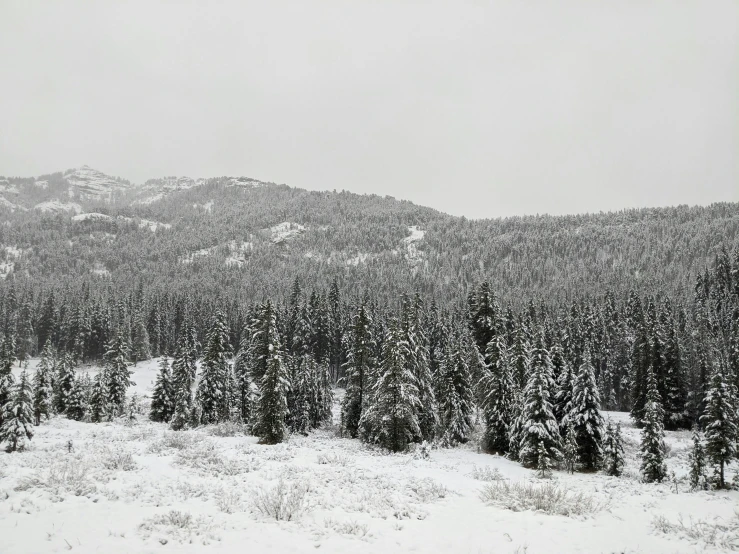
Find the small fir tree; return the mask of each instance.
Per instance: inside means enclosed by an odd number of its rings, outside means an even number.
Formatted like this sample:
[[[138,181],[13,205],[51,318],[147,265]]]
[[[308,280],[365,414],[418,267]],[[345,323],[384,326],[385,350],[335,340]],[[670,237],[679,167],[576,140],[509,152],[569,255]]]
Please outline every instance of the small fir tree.
[[[538,450],[537,471],[537,477],[541,479],[550,479],[552,476],[552,464],[553,462],[543,440],[539,442]]]
[[[2,407],[11,399],[15,382],[12,372],[13,365],[16,359],[15,352],[15,342],[12,334],[6,333],[4,339],[0,345],[0,425],[2,425],[4,417]]]
[[[193,330],[186,326],[179,337],[177,350],[172,365],[172,378],[174,398],[174,411],[171,421],[171,429],[180,430],[188,426],[193,418],[192,391],[196,374],[196,342]]]
[[[539,336],[536,347],[532,352],[531,359],[531,374],[523,394],[523,409],[521,417],[521,430],[519,452],[519,458],[526,467],[537,468],[539,464],[539,458],[543,447],[548,458],[553,461],[561,460],[561,439],[556,419],[553,413],[550,398],[550,392],[554,386],[551,374],[551,364],[548,353],[543,346],[543,337]]]
[[[123,334],[119,333],[108,347],[105,357],[105,365],[104,369],[105,375],[104,379],[108,388],[107,393],[108,397],[109,409],[112,415],[119,416],[124,414],[126,406],[126,396],[128,388],[133,384],[130,377],[132,373],[129,368],[128,356],[129,348]]]
[[[708,487],[706,476],[706,460],[705,451],[700,434],[697,428],[694,428],[692,438],[693,446],[689,455],[690,472],[689,473],[691,489],[696,490],[704,490]]]
[[[87,404],[86,400],[87,393],[84,382],[82,378],[75,378],[69,395],[65,412],[66,417],[77,421],[81,421],[84,419],[87,409]]]
[[[606,474],[612,476],[621,476],[625,464],[624,451],[620,423],[615,425],[609,420],[606,426],[603,447],[603,464]]]
[[[364,438],[367,440],[376,441],[383,447],[395,452],[403,451],[413,439],[421,434],[417,417],[419,401],[414,375],[407,367],[405,363],[408,345],[401,334],[397,320],[391,320],[384,342],[380,375],[376,383],[373,397],[374,401],[363,414],[362,418],[369,421],[365,424],[360,420],[360,426],[373,430],[373,434]]]
[[[32,388],[25,370],[21,373],[18,383],[14,388],[10,399],[2,408],[3,422],[0,428],[0,443],[6,442],[8,452],[23,450],[26,440],[31,440],[33,436]]]
[[[473,346],[465,344],[461,337],[457,337],[448,343],[445,358],[441,365],[439,406],[442,431],[442,443],[451,446],[467,442],[472,429],[473,395],[470,380],[470,374],[466,356],[463,350]]]
[[[164,356],[160,361],[159,366],[159,370],[153,391],[150,412],[150,418],[152,421],[169,423],[174,413],[174,395],[168,357]]]
[[[583,362],[579,369],[573,392],[572,409],[568,417],[577,438],[579,460],[585,470],[593,470],[598,467],[602,454],[601,446],[603,431],[603,421],[600,411],[600,401],[589,349],[586,349],[583,355]]]
[[[714,467],[717,488],[725,488],[725,467],[736,454],[737,429],[736,418],[736,407],[731,397],[730,387],[727,383],[721,367],[717,365],[711,380],[711,385],[706,395],[705,402],[705,411],[701,419],[705,431],[706,445],[705,449],[707,459]]]
[[[203,356],[201,374],[197,387],[196,399],[200,412],[200,424],[211,424],[229,420],[229,391],[227,390],[228,376],[230,369],[227,358],[230,353],[229,332],[222,312],[218,311],[214,317]]]
[[[572,426],[568,426],[565,430],[565,434],[563,448],[563,461],[564,469],[571,474],[575,472],[578,462],[578,452],[577,437]]]
[[[660,482],[665,478],[667,470],[664,461],[664,413],[653,370],[649,367],[647,371],[646,396],[643,413],[643,427],[641,435],[641,444],[640,451],[642,460],[641,470],[645,482]]]
[[[75,370],[73,358],[70,354],[65,353],[60,356],[56,368],[56,378],[54,382],[54,408],[57,413],[65,413],[67,408],[74,384],[75,378]]]
[[[107,386],[104,380],[104,370],[95,375],[92,384],[90,394],[89,413],[91,422],[96,423],[103,421],[110,416],[110,412],[108,408],[107,395]]]
[[[53,354],[49,345],[47,345],[42,353],[40,362],[34,375],[33,384],[34,416],[36,426],[40,425],[42,416],[49,418],[52,411],[53,394],[52,381],[52,377],[54,370]]]
[[[285,421],[287,413],[287,395],[290,385],[286,366],[283,360],[277,330],[276,316],[269,300],[263,308],[263,315],[266,334],[271,338],[267,349],[265,373],[261,378],[257,408],[256,434],[261,437],[261,442],[265,444],[275,444],[281,442],[285,439],[287,432]]]
[[[507,349],[503,335],[498,335],[491,340],[487,347],[486,358],[489,364],[478,388],[482,391],[482,409],[484,414],[485,426],[484,446],[486,450],[503,454],[509,452],[510,440],[510,428],[513,419],[515,395],[513,377],[508,362]]]

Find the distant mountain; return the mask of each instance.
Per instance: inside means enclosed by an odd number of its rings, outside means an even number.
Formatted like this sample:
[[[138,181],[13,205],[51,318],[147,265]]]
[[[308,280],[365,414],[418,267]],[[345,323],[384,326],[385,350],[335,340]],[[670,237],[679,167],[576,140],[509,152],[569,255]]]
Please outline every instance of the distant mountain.
[[[200,294],[260,296],[284,292],[296,275],[307,285],[324,287],[335,276],[356,295],[368,289],[391,298],[399,292],[416,289],[433,292],[440,301],[457,301],[470,285],[487,278],[503,299],[540,298],[564,300],[585,295],[602,295],[606,290],[690,294],[695,275],[707,265],[721,246],[734,249],[739,239],[739,203],[725,203],[704,207],[679,207],[557,217],[541,216],[472,221],[389,197],[329,192],[312,192],[243,177],[208,178],[166,177],[137,185],[86,167],[34,178],[0,178],[0,276],[42,285],[74,278],[102,284],[112,281],[119,287],[131,286],[139,279],[173,290],[196,291]]]

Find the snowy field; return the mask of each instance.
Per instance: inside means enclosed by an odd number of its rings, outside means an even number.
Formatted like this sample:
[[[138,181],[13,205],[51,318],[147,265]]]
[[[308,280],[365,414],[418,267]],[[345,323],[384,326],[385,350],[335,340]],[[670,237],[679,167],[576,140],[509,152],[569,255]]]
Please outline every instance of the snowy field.
[[[475,443],[456,449],[432,449],[427,459],[418,451],[392,456],[353,440],[340,438],[335,425],[276,446],[263,446],[227,424],[176,433],[141,416],[136,421],[88,424],[57,417],[39,427],[29,450],[20,454],[0,453],[0,554],[69,552],[134,553],[165,552],[280,552],[382,553],[399,552],[492,554],[587,553],[682,553],[721,552],[739,550],[739,492],[689,492],[686,477],[690,432],[667,432],[668,464],[677,482],[649,485],[639,483],[636,453],[639,435],[624,413],[609,413],[611,418],[622,422],[627,453],[627,473],[619,479],[597,474],[556,473],[551,481],[536,480],[534,473],[505,458],[479,453]],[[136,392],[144,398],[151,390],[156,370],[156,360],[133,367]],[[560,493],[549,507],[535,494],[541,510],[526,509],[526,485],[529,492]]]

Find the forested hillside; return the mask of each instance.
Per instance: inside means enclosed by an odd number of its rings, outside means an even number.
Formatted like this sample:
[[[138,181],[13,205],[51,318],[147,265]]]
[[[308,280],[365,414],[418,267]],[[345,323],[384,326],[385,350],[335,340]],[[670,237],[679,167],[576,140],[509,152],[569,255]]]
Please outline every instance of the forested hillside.
[[[619,296],[631,290],[641,293],[666,293],[683,297],[690,291],[696,275],[712,261],[722,245],[731,251],[738,241],[739,204],[631,210],[613,213],[557,217],[536,216],[470,221],[389,197],[365,196],[342,192],[314,192],[243,178],[194,179],[167,177],[136,186],[85,167],[35,178],[0,178],[0,275],[25,288],[50,287],[87,282],[93,290],[113,284],[116,290],[130,290],[137,282],[174,292],[198,289],[200,296],[237,298],[246,302],[284,294],[296,275],[309,288],[324,287],[335,278],[354,295],[366,290],[387,300],[402,292],[418,290],[433,295],[441,305],[457,305],[473,283],[490,280],[501,300],[521,306],[528,298],[566,301],[610,291]]]

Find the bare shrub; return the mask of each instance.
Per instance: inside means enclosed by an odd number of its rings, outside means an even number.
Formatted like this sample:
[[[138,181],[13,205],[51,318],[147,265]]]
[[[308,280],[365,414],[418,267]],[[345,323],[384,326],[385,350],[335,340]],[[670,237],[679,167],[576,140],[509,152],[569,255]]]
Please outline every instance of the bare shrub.
[[[484,466],[480,468],[473,466],[471,477],[476,480],[488,482],[505,480],[506,479],[500,472],[498,468],[492,468],[489,466]]]
[[[673,523],[663,516],[654,516],[651,525],[654,530],[664,534],[671,535],[676,534],[697,542],[701,542],[705,544],[728,550],[739,550],[739,511],[729,522],[725,523],[708,522],[704,520],[695,520],[691,519],[686,523],[680,514],[677,523]]]
[[[343,454],[339,454],[334,452],[324,453],[319,454],[317,459],[317,463],[323,465],[329,465],[340,466],[344,467],[349,465],[353,463],[353,460],[347,456]]]
[[[102,459],[102,466],[109,470],[132,471],[136,469],[137,465],[131,453],[123,450],[117,449],[118,450],[109,449]]]
[[[367,525],[353,520],[347,521],[339,521],[329,518],[327,518],[323,523],[326,528],[334,531],[339,534],[355,536],[359,538],[364,538],[371,536]]]
[[[561,515],[570,517],[579,516],[589,516],[603,509],[606,506],[589,495],[579,492],[570,492],[559,487],[556,483],[550,482],[545,483],[494,481],[484,486],[481,492],[481,498],[486,503],[514,511],[534,510],[553,515]]]
[[[161,439],[156,441],[149,445],[148,450],[150,452],[158,454],[168,449],[178,450],[184,450],[193,448],[204,439],[201,435],[190,432],[183,432],[168,432],[163,435]]]
[[[220,511],[227,514],[234,514],[232,513],[243,511],[243,504],[240,495],[234,491],[229,491],[221,490],[216,497],[216,504]]]
[[[426,503],[445,498],[451,494],[450,490],[444,486],[430,478],[422,478],[424,479],[412,480],[408,483],[407,488],[421,503]]]
[[[16,487],[17,492],[38,488],[46,490],[58,497],[65,493],[70,493],[76,496],[88,496],[95,492],[96,487],[89,474],[89,464],[81,459],[67,459],[53,463],[45,470],[37,471],[33,474],[21,480]]]
[[[271,518],[280,521],[293,521],[303,512],[305,505],[306,488],[304,484],[300,483],[288,483],[284,479],[280,479],[275,487],[269,488],[261,487],[255,491],[252,502],[254,507],[262,516]]]
[[[211,426],[206,427],[206,432],[210,435],[220,437],[231,437],[245,435],[246,433],[246,426],[239,423],[229,421],[225,421]]]

